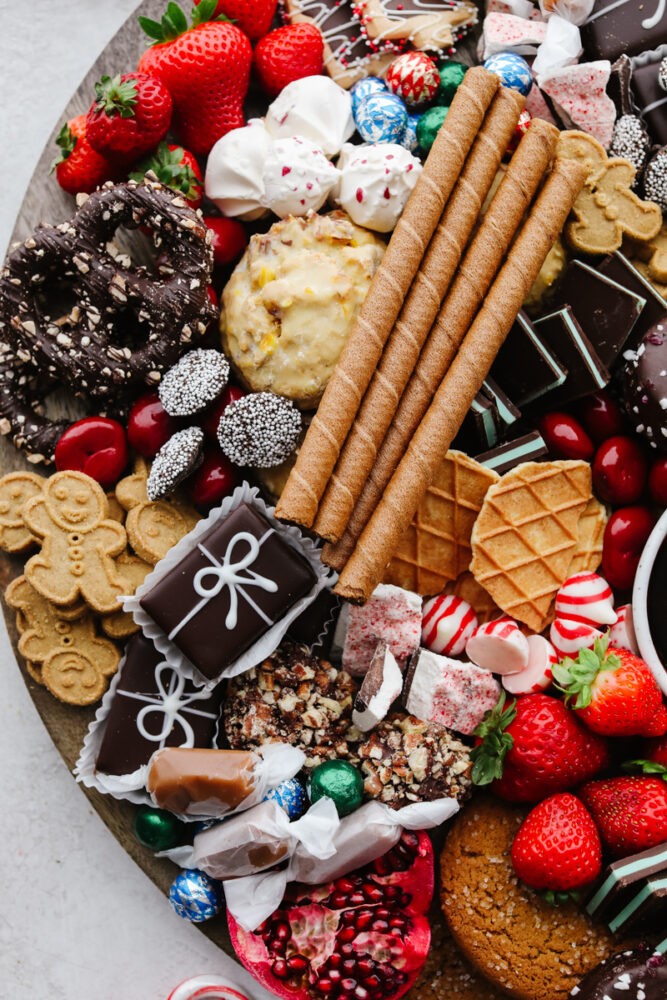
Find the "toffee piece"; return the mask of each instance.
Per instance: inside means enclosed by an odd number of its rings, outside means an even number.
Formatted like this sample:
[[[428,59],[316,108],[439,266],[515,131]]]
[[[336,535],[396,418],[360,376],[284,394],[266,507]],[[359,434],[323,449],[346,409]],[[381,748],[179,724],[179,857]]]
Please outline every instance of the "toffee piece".
[[[168,638],[206,678],[213,679],[242,654],[301,598],[308,594],[316,581],[315,574],[303,556],[285,541],[268,520],[244,502],[194,545],[190,552],[141,598],[141,606],[166,634]]]
[[[138,634],[129,642],[121,665],[118,683],[105,724],[104,734],[96,762],[96,770],[107,774],[120,775],[132,773],[147,763],[154,751],[167,747],[210,747],[213,743],[220,711],[222,688],[218,687],[212,693],[202,690],[180,676],[144,635]]]

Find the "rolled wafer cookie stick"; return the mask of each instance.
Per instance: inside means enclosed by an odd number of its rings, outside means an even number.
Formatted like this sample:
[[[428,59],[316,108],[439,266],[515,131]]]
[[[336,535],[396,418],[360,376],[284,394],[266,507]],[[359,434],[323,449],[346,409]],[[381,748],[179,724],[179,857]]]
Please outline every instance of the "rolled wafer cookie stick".
[[[586,178],[586,168],[577,161],[558,159],[493,285],[411,441],[379,504],[365,528],[334,590],[340,595],[357,603],[367,600],[377,584],[403,532],[407,529],[424,494],[436,475],[439,466],[511,326],[550,249],[561,230]]]
[[[512,135],[525,101],[517,91],[501,87],[495,97],[433,236],[361,405],[342,450],[314,522],[314,531],[329,541],[337,541],[345,528],[383,440],[471,234],[481,208]]]
[[[440,310],[427,341],[357,500],[345,531],[337,545],[325,544],[322,555],[323,561],[337,570],[342,569],[354,548],[356,541],[375,509],[414,432],[427,409],[483,299],[535,194],[546,169],[554,155],[559,134],[555,127],[539,119],[534,119],[513,156],[507,171],[459,268],[458,273]]]
[[[393,234],[340,358],[322,398],[276,509],[277,518],[311,527],[338,456],[410,286],[488,108],[498,88],[498,78],[481,67],[474,67],[466,73]]]

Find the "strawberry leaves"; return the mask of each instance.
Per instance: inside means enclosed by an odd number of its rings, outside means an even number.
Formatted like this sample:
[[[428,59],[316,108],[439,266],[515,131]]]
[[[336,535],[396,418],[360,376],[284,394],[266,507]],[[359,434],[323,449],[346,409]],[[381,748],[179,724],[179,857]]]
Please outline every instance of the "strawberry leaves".
[[[472,780],[474,784],[482,786],[490,784],[494,779],[502,778],[504,757],[514,744],[512,735],[504,731],[516,717],[516,699],[505,709],[506,693],[502,691],[493,709],[486,712],[482,721],[474,731],[474,735],[480,737],[482,742],[471,751],[471,757],[473,761]]]
[[[557,688],[566,694],[566,705],[574,699],[574,709],[582,709],[588,707],[592,699],[592,685],[601,670],[617,670],[621,665],[620,659],[613,653],[607,654],[609,643],[609,634],[595,641],[593,649],[582,649],[575,660],[567,656],[552,669]]]
[[[655,761],[646,759],[634,759],[636,760],[627,761],[622,764],[622,769],[627,772],[631,772],[639,771],[646,775],[654,775],[662,777],[667,782],[667,767]]]
[[[103,76],[100,81],[95,83],[96,99],[94,106],[94,110],[102,112],[111,117],[118,113],[121,118],[128,118],[133,117],[135,113],[134,109],[138,101],[138,91],[136,80],[128,79],[122,81],[120,73],[112,78],[108,76]]]
[[[184,149],[180,147],[170,148],[167,142],[161,141],[155,152],[138,164],[137,169],[129,174],[130,179],[141,182],[149,171],[153,171],[161,183],[181,193],[188,199],[195,200],[201,187],[201,182],[190,165],[184,161]]]
[[[50,168],[52,174],[58,165],[68,159],[70,155],[74,152],[78,139],[73,133],[68,123],[65,123],[55,139],[56,144],[61,150],[60,155],[55,158]]]
[[[175,40],[189,30],[211,21],[228,21],[229,19],[223,14],[214,17],[218,0],[203,0],[194,6],[191,12],[192,21],[190,25],[185,14],[179,5],[172,0],[167,4],[167,9],[159,22],[144,16],[139,16],[138,20],[143,31],[153,40],[152,44],[159,44]]]

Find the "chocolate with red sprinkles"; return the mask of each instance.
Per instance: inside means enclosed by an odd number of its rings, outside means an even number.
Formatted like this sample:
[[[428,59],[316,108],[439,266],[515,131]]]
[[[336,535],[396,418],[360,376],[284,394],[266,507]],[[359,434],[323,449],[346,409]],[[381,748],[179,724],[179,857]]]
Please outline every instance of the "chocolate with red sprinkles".
[[[224,411],[218,426],[218,441],[223,452],[234,464],[265,468],[275,466],[283,462],[295,450],[301,427],[301,414],[292,401],[269,392],[262,392],[245,396],[229,405]]]
[[[635,168],[636,174],[635,184],[645,164],[650,144],[648,133],[644,124],[636,115],[626,114],[618,118],[614,126],[608,155],[625,158],[630,161]]]
[[[199,348],[184,355],[163,377],[158,390],[161,403],[167,413],[172,416],[188,416],[201,412],[221,394],[227,383],[229,376],[229,364],[223,354],[217,350]]]
[[[172,435],[156,455],[147,480],[146,488],[148,500],[155,501],[170,495],[180,483],[202,463],[203,455],[204,431],[198,427],[189,427]]]
[[[663,212],[667,212],[667,145],[656,150],[651,156],[644,172],[643,183],[645,197],[659,205]]]

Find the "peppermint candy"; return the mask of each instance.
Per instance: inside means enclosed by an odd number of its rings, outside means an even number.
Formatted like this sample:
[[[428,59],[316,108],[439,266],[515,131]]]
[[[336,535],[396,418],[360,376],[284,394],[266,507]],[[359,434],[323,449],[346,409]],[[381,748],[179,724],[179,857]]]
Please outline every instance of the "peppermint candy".
[[[569,578],[562,586],[556,596],[555,608],[556,618],[563,622],[576,623],[593,626],[600,625],[613,625],[618,619],[613,607],[613,595],[610,587],[606,581],[596,573],[583,571]]]
[[[519,673],[527,667],[529,659],[529,649],[527,640],[514,620],[506,616],[478,627],[466,644],[466,654],[477,665],[494,673],[503,675]]]
[[[632,607],[629,603],[618,608],[617,613],[617,620],[611,627],[609,632],[610,646],[617,648],[625,649],[639,656],[639,650],[636,638],[633,621]]]
[[[527,641],[529,649],[529,658],[527,667],[518,673],[502,676],[502,683],[505,689],[513,695],[523,695],[539,692],[549,687],[552,682],[552,674],[553,668],[558,661],[558,657],[556,651],[551,643],[541,635],[532,635],[527,637]]]
[[[455,595],[441,595],[425,602],[423,609],[422,628],[422,644],[433,652],[444,655],[456,655],[462,653],[466,647],[466,643],[478,626],[478,621],[474,611],[469,603]]]
[[[593,648],[595,640],[602,637],[602,633],[592,625],[584,623],[570,622],[557,618],[553,623],[550,630],[550,639],[557,652],[560,661],[566,656],[576,658],[580,650],[586,648]]]

